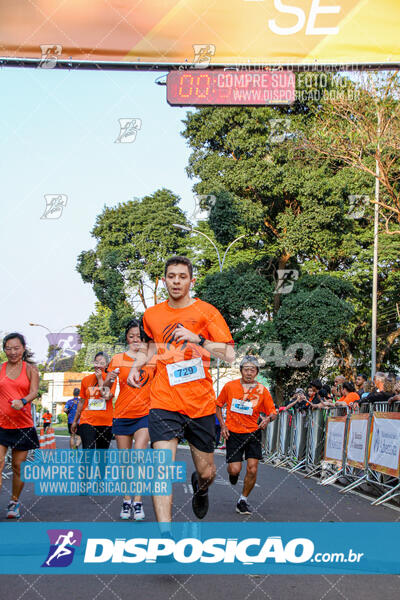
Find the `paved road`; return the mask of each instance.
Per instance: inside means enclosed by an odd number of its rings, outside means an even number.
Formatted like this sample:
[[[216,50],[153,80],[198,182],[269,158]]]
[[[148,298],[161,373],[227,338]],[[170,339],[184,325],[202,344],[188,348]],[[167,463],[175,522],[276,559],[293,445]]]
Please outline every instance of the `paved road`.
[[[139,591],[140,600],[221,600],[225,598],[232,600],[284,600],[288,599],[329,600],[340,598],[346,600],[375,600],[378,595],[385,600],[399,599],[399,576],[319,576],[277,576],[206,576],[202,575],[114,576],[24,576],[0,576],[0,596],[2,600],[115,600],[128,600]],[[260,464],[258,484],[251,496],[251,504],[254,511],[251,517],[242,517],[235,512],[235,506],[241,487],[241,478],[235,487],[228,484],[223,453],[216,454],[217,478],[210,493],[211,506],[207,517],[207,521],[345,521],[396,521],[400,519],[400,513],[387,507],[371,507],[367,499],[354,495],[341,495],[336,487],[320,487],[315,480],[306,480],[301,476]],[[36,497],[33,492],[33,486],[27,485],[23,493],[23,521],[119,521],[120,499],[108,497]],[[195,520],[191,509],[191,485],[175,485],[175,521]],[[187,449],[179,449],[177,460],[187,461],[187,470],[189,477],[192,470],[190,455]],[[155,520],[150,499],[145,497],[144,503],[147,521]],[[5,505],[11,483],[6,479],[2,496]],[[68,441],[59,439],[58,447],[66,447]],[[131,522],[127,526],[140,528],[140,523]]]

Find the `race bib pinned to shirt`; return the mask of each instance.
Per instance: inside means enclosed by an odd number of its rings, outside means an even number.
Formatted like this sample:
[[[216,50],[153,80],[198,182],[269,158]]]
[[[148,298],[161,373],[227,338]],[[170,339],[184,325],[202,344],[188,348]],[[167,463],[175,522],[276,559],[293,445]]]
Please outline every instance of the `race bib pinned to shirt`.
[[[99,391],[97,387],[93,387],[89,388],[90,393],[90,397],[88,401],[88,410],[106,410],[106,401],[104,398],[100,397],[95,397],[99,395]]]
[[[234,412],[251,416],[252,414],[253,416],[253,404],[251,401],[247,401],[242,399],[232,399],[230,410]]]
[[[189,360],[186,360],[166,365],[170,385],[173,386],[205,378],[205,373],[202,359],[200,357]]]

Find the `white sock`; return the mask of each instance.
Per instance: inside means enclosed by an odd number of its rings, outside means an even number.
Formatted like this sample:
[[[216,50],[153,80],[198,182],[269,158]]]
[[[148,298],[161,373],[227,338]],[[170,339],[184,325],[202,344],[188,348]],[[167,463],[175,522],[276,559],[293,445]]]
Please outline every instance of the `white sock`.
[[[241,495],[239,499],[239,503],[241,500],[245,500],[243,501],[247,502],[247,497],[242,494]]]
[[[125,500],[124,498],[123,503],[131,504],[130,505],[132,504],[132,500]]]

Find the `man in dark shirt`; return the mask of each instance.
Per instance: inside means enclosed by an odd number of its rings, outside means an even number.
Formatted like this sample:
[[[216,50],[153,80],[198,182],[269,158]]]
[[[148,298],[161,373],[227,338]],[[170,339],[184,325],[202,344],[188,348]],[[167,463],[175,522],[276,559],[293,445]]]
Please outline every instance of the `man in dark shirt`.
[[[71,426],[74,420],[80,398],[79,399],[80,389],[75,387],[74,392],[74,397],[66,402],[63,410],[68,416],[68,429],[70,436],[70,449],[77,449],[81,442],[80,436],[78,435],[79,429],[75,435],[71,430]]]
[[[361,403],[369,402],[367,403],[385,402],[389,400],[393,396],[393,392],[385,391],[386,375],[382,372],[377,372],[374,377],[374,384],[376,389],[367,396],[361,400]]]
[[[363,374],[358,374],[356,378],[355,383],[356,391],[360,397],[360,399],[365,392],[365,385],[367,381],[367,377]]]
[[[304,390],[301,388],[296,388],[294,396],[285,402],[285,406],[287,410],[292,408],[295,410],[305,410],[308,408],[308,404],[306,398]]]

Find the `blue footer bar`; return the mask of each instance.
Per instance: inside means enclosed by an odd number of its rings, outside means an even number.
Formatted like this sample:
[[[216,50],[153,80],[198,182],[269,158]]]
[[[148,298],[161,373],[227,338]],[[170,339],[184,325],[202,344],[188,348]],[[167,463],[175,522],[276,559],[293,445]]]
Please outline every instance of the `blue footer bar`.
[[[9,522],[0,524],[0,574],[7,574],[188,574],[372,574],[400,574],[400,523],[270,523],[266,522],[236,523],[185,522],[169,524],[145,523],[86,522],[64,523],[32,523]]]

